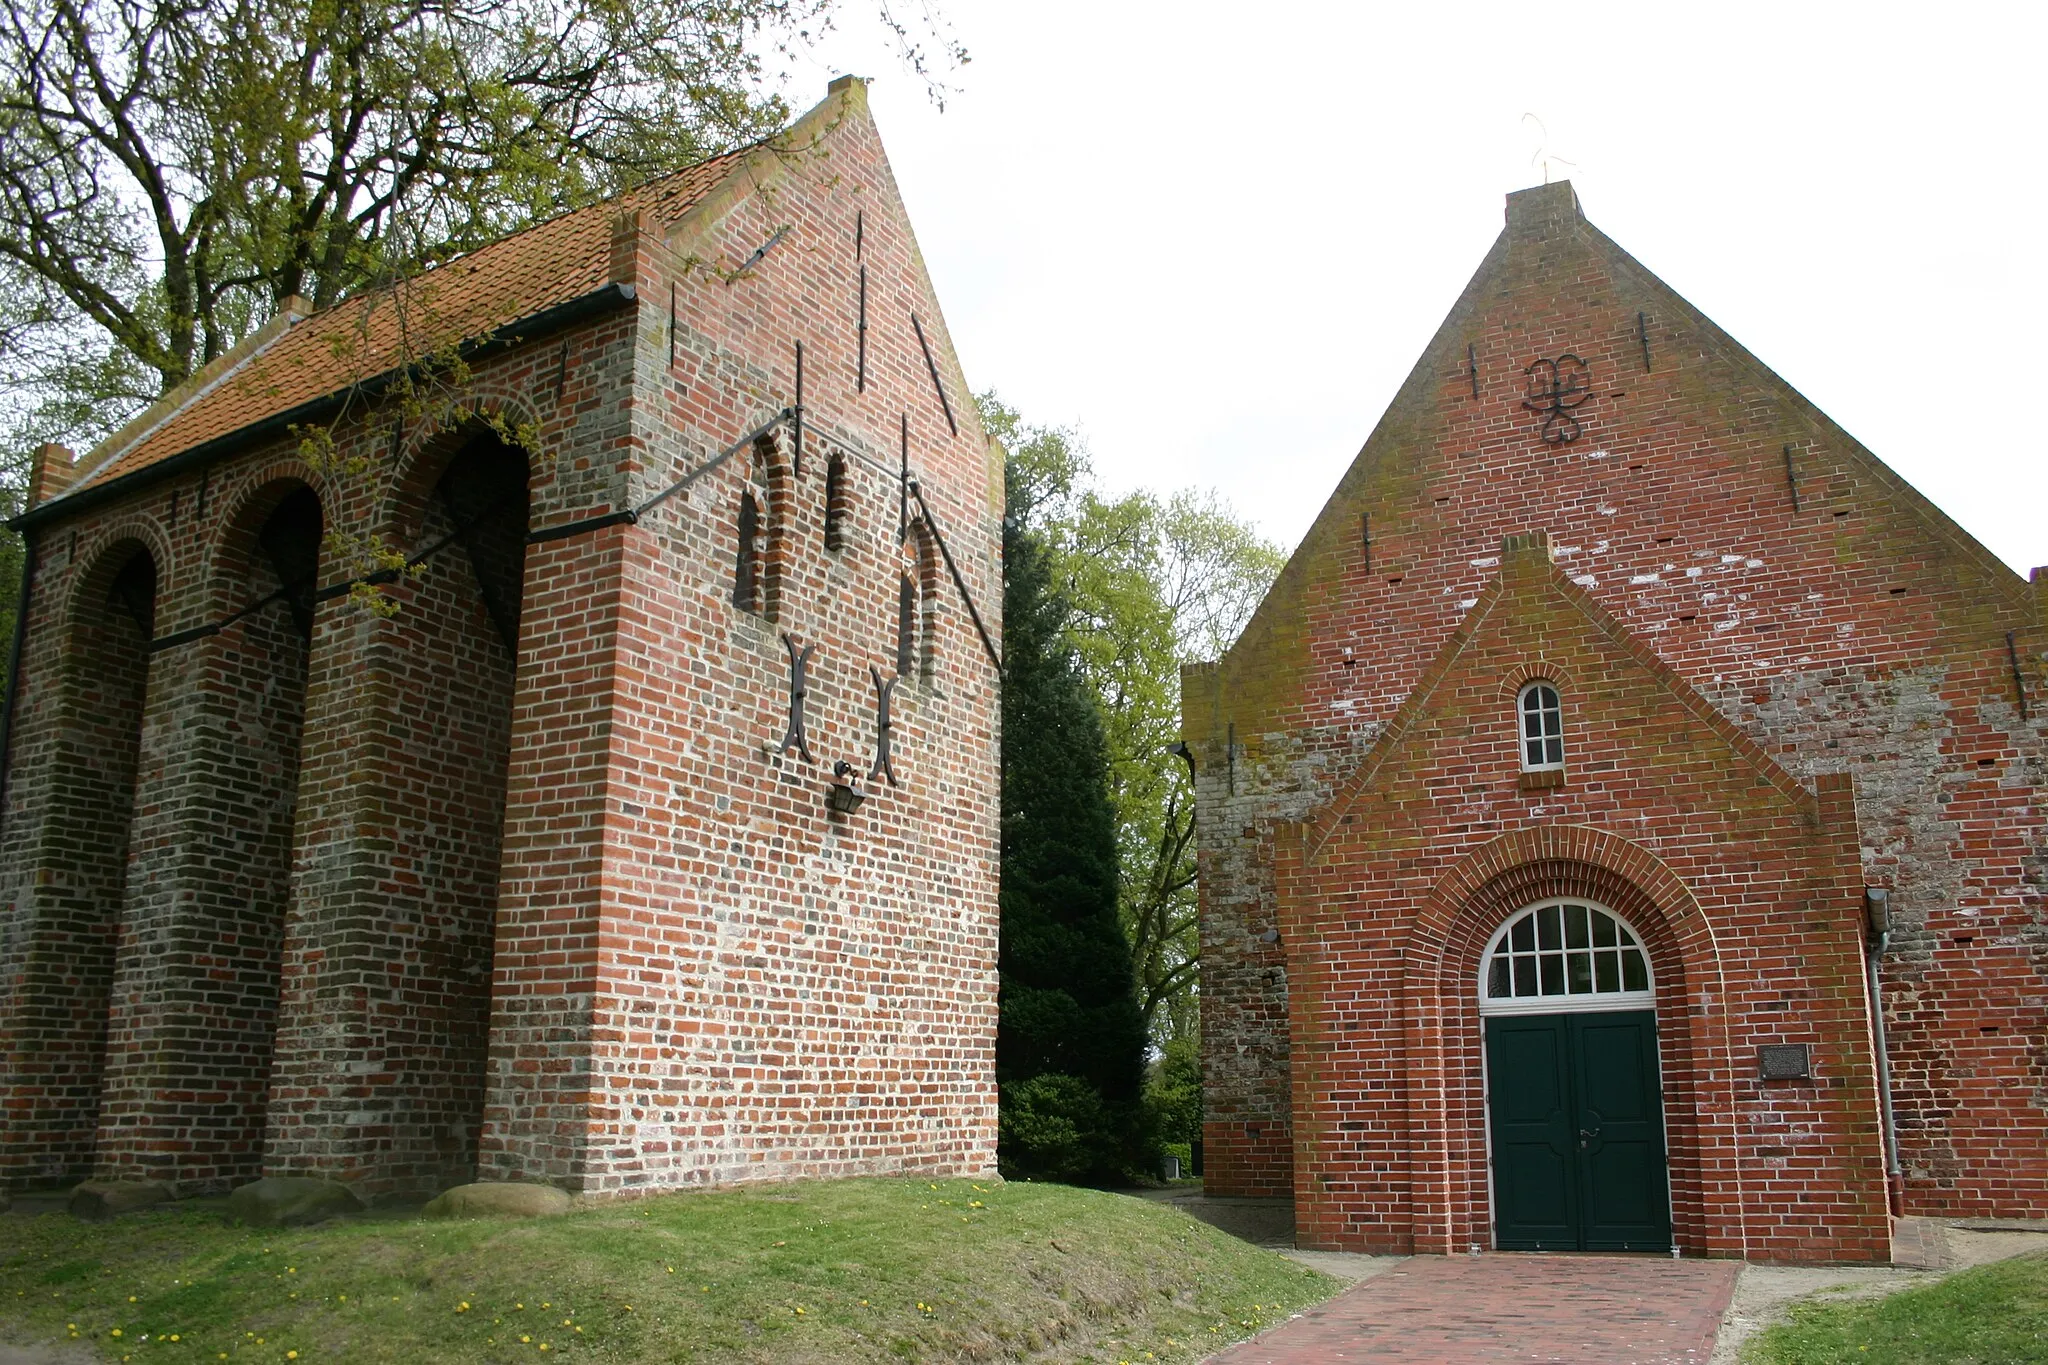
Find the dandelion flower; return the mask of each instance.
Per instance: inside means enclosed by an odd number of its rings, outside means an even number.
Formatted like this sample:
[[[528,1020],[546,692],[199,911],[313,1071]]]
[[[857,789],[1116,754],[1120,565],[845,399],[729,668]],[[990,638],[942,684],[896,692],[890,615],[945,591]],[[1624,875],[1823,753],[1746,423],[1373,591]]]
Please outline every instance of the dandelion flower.
[[[531,1339],[530,1335],[523,1335],[519,1338],[522,1344],[531,1344]]]
[[[110,1335],[115,1338],[120,1338],[123,1334],[121,1329],[116,1328],[111,1331]]]
[[[170,1335],[169,1340],[175,1343],[181,1340],[180,1334],[174,1333]]]

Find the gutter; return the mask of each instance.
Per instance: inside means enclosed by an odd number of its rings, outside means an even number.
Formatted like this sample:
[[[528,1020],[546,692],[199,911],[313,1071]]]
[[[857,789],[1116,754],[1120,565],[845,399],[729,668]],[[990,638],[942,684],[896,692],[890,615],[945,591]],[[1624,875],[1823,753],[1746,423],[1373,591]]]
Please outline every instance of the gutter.
[[[350,387],[319,397],[228,432],[125,475],[46,501],[6,522],[9,528],[23,535],[75,513],[86,511],[168,481],[300,425],[342,412],[355,399],[373,400],[401,376],[414,372],[414,366],[391,369]],[[575,324],[622,309],[636,301],[635,286],[616,282],[503,325],[458,347],[464,359],[555,333]]]

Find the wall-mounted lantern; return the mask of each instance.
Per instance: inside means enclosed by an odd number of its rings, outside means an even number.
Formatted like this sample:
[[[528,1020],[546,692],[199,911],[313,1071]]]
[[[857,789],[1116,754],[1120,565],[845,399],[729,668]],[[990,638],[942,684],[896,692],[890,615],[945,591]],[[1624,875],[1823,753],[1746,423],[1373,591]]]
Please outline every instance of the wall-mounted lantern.
[[[833,769],[833,782],[827,793],[828,808],[833,812],[841,814],[852,814],[866,798],[854,776],[856,771],[852,764],[843,759],[835,762]]]

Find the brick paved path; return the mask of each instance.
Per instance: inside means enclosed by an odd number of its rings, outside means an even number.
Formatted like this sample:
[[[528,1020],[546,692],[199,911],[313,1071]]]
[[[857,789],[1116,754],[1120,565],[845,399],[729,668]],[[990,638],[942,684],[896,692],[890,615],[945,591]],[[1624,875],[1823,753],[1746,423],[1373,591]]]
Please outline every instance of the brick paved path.
[[[1313,1365],[1339,1361],[1376,1365],[1688,1365],[1708,1361],[1739,1270],[1737,1262],[1609,1256],[1498,1253],[1479,1257],[1418,1257],[1361,1283],[1288,1323],[1212,1358],[1218,1365]]]

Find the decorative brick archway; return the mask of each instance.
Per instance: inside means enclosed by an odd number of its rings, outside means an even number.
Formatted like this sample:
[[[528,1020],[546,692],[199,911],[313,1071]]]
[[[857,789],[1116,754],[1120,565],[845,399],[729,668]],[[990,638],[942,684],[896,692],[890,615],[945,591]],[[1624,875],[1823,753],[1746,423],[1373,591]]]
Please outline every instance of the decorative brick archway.
[[[1410,930],[1402,993],[1412,1133],[1416,1134],[1412,1213],[1415,1250],[1445,1254],[1492,1243],[1483,1051],[1476,990],[1481,952],[1494,931],[1520,908],[1547,897],[1576,896],[1597,901],[1627,919],[1643,937],[1657,984],[1660,1044],[1675,1242],[1685,1249],[1712,1254],[1740,1254],[1746,1243],[1740,1170],[1728,1114],[1729,1051],[1724,1022],[1713,1003],[1722,995],[1721,964],[1710,924],[1685,884],[1649,851],[1621,837],[1586,826],[1547,826],[1510,833],[1476,849],[1437,881]]]

